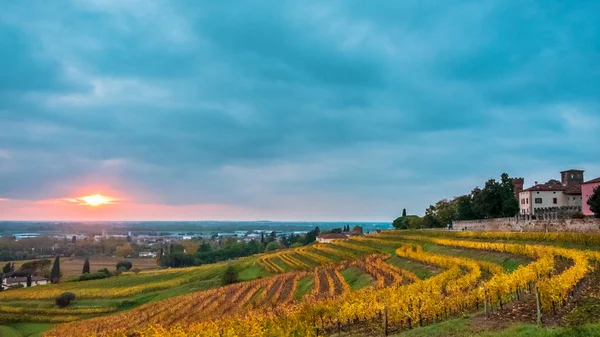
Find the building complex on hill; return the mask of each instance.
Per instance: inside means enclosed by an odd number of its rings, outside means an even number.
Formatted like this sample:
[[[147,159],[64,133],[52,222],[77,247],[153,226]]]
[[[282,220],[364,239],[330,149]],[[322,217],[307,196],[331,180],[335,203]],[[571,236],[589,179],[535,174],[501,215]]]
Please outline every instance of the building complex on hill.
[[[600,178],[588,182],[584,182],[584,171],[572,169],[561,172],[561,180],[552,180],[546,183],[539,184],[536,182],[531,188],[523,189],[524,182],[523,178],[516,178],[512,180],[515,187],[515,194],[518,194],[518,199],[520,207],[520,214],[529,216],[560,212],[573,213],[584,211],[584,215],[591,215],[587,202],[591,193],[589,190],[595,180],[600,186]],[[582,196],[582,189],[587,190]]]

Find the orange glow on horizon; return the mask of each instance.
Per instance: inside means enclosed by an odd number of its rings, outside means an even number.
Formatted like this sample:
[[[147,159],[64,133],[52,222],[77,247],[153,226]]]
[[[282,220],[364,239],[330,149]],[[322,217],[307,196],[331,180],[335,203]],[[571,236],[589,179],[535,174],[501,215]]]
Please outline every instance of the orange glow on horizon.
[[[99,194],[95,194],[76,198],[68,199],[71,202],[76,203],[80,205],[85,205],[95,207],[103,205],[111,204],[119,199],[117,199]]]

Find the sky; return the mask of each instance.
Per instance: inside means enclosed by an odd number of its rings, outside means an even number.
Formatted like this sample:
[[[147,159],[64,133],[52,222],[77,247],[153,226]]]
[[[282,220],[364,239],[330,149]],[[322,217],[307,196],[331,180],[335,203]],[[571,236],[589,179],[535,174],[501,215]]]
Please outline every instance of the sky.
[[[463,194],[504,172],[526,179],[525,185],[558,177],[560,171],[573,168],[585,170],[586,180],[600,177],[600,1],[515,0],[491,1],[366,1],[362,0],[328,1],[192,1],[114,0],[0,1],[0,220],[221,220],[392,221],[405,207],[409,214],[423,214],[425,208],[438,200]],[[93,207],[76,198],[96,194],[112,197],[108,204]]]

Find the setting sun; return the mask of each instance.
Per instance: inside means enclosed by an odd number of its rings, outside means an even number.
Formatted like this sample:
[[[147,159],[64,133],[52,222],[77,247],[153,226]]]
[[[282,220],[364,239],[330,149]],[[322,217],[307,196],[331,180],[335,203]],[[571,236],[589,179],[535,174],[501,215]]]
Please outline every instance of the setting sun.
[[[109,204],[116,200],[116,199],[98,194],[93,194],[95,195],[83,196],[85,197],[76,198],[76,199],[80,204],[92,206],[98,206],[102,205]]]

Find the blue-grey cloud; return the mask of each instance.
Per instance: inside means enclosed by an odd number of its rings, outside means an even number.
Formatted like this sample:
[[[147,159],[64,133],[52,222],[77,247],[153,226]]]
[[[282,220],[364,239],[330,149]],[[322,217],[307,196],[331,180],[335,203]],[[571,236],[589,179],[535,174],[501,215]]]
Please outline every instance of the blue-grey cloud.
[[[504,171],[542,181],[565,167],[582,167],[593,177],[600,174],[597,150],[600,122],[600,25],[593,14],[600,10],[597,2],[486,1],[428,4],[418,1],[378,4],[361,1],[298,1],[240,2],[233,6],[216,3],[149,1],[71,1],[59,5],[41,1],[26,5],[2,0],[0,22],[0,198],[41,199],[65,196],[73,186],[102,182],[129,193],[137,201],[170,204],[218,203],[253,208],[267,218],[390,219],[404,206],[417,213],[437,199],[467,192],[475,185]]]

